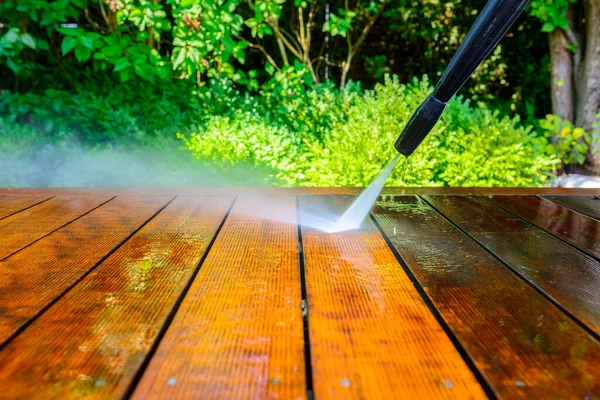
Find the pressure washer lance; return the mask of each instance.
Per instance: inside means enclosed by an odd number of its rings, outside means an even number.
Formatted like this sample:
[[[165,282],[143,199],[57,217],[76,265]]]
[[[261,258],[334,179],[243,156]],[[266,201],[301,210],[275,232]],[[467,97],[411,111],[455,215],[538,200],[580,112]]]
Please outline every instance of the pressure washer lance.
[[[397,151],[407,157],[411,155],[435,125],[444,111],[447,103],[463,85],[473,72],[488,55],[504,35],[526,6],[529,0],[490,0],[485,7],[450,62],[432,94],[428,96],[415,112],[394,144]]]

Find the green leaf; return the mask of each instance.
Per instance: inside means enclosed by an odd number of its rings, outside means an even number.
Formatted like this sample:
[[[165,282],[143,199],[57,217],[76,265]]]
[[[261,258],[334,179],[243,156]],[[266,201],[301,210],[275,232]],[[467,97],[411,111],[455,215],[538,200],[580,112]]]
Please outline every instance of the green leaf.
[[[102,48],[102,52],[104,53],[109,57],[115,57],[121,54],[122,54],[122,50],[120,46],[118,45],[113,45]]]
[[[122,83],[127,82],[130,78],[130,74],[128,70],[125,70],[120,72],[120,80]]]
[[[186,52],[184,48],[180,47],[176,47],[173,52],[172,56],[173,68],[174,70],[178,68],[185,60],[186,56]]]
[[[195,0],[181,0],[180,2],[180,6],[183,8],[187,8],[195,4]]]
[[[79,62],[84,62],[90,59],[91,55],[91,51],[89,48],[79,45],[78,44],[75,48],[75,56]]]
[[[265,66],[265,70],[268,74],[272,76],[274,74],[275,70],[275,68],[270,63],[266,63]]]
[[[11,44],[17,42],[19,39],[19,29],[17,28],[11,28],[4,36],[2,39],[6,41]]]
[[[37,38],[37,47],[41,50],[49,51],[49,45],[47,41],[42,39]]]
[[[63,56],[67,54],[74,48],[77,43],[77,39],[74,37],[68,36],[63,38],[61,45],[62,54]]]
[[[15,63],[12,59],[8,59],[7,62],[7,66],[16,74],[18,74],[20,72],[21,68],[21,66]]]
[[[25,33],[20,36],[20,38],[22,43],[30,48],[35,50],[36,48],[36,46],[34,38],[28,33]]]
[[[94,42],[92,38],[86,35],[82,35],[78,37],[78,39],[79,43],[90,50],[94,50]]]
[[[544,32],[549,32],[547,33],[554,31],[554,30],[556,27],[553,23],[549,22],[546,22],[542,27],[541,31]]]
[[[113,64],[115,65],[114,72],[118,72],[126,69],[130,67],[131,64],[130,63],[128,58],[124,57],[123,57],[119,59]]]
[[[80,28],[58,28],[57,30],[67,36],[71,36],[73,37],[80,36],[84,34],[82,29]]]
[[[224,36],[221,40],[226,52],[231,53],[233,52],[235,45],[235,41],[228,36]]]

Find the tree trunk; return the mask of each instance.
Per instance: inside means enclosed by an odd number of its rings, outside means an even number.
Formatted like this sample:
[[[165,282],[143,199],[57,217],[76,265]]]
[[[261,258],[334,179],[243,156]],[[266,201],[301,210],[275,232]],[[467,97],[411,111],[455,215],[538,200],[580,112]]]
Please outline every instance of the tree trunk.
[[[581,127],[588,131],[596,141],[600,141],[600,128],[596,128],[593,132],[591,127],[594,121],[595,115],[600,112],[600,0],[584,0],[584,7],[586,20],[585,39],[585,57],[583,61],[581,78],[580,95],[576,110],[575,121],[576,125]],[[596,142],[590,149],[587,156],[587,169],[595,175],[600,175],[600,143]]]
[[[568,42],[563,30],[556,29],[549,34],[549,38],[551,61],[551,83],[552,105],[553,113],[562,119],[574,122],[575,115],[574,110],[575,99],[573,55],[567,48]]]

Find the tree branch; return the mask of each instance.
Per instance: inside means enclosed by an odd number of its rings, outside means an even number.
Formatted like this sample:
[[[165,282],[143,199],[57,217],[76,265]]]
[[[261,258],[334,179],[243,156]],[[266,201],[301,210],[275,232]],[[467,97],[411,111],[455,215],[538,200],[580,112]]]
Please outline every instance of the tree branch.
[[[371,18],[363,29],[358,39],[354,45],[352,51],[356,53],[363,43],[374,24],[384,10],[387,4],[387,0],[382,2],[382,3],[379,9],[375,15]]]
[[[254,48],[258,50],[263,53],[263,54],[269,63],[278,71],[280,71],[280,67],[278,66],[274,60],[262,45],[253,43],[240,36],[235,36],[236,39],[245,41],[248,45],[249,47]]]

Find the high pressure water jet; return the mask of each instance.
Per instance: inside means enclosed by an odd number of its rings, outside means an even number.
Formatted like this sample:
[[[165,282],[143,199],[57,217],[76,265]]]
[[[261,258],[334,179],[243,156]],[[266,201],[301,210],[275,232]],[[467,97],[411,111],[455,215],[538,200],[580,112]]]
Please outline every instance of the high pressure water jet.
[[[456,52],[433,91],[416,110],[396,141],[394,146],[399,153],[407,157],[412,154],[433,128],[441,116],[448,102],[464,84],[474,71],[489,54],[528,4],[529,0],[490,0],[486,5]],[[361,224],[372,206],[399,157],[397,155],[392,161],[358,198],[330,230],[332,232],[356,228]]]

